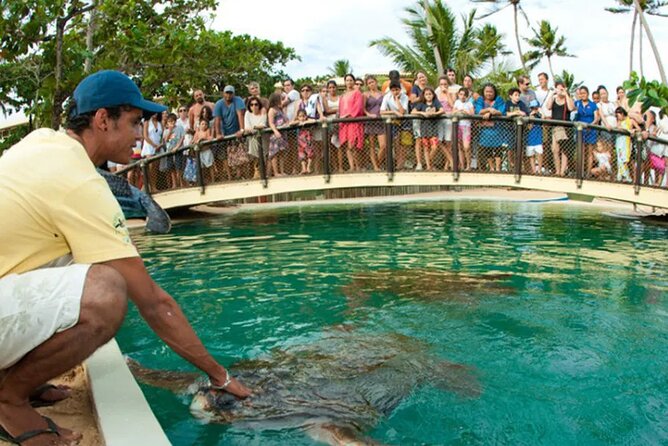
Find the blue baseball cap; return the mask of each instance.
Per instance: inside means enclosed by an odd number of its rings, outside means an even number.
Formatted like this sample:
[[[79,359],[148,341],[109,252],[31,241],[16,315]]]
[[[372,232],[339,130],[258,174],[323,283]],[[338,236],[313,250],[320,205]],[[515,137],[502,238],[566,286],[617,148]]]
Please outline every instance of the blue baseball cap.
[[[167,107],[144,99],[137,85],[126,75],[118,71],[110,70],[103,70],[88,76],[81,81],[74,91],[73,96],[76,106],[70,113],[71,116],[76,116],[102,108],[128,105],[142,110],[146,113],[157,113],[165,111]]]
[[[530,109],[531,108],[535,108],[540,107],[540,105],[538,101],[536,100],[531,100],[529,104]]]

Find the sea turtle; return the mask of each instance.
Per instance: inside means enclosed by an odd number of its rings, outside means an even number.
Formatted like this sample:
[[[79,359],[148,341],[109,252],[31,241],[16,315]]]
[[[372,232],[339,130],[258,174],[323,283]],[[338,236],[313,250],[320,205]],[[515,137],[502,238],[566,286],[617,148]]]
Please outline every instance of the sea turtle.
[[[155,233],[163,234],[168,233],[171,229],[171,221],[169,216],[149,195],[137,188],[131,185],[125,178],[100,169],[98,169],[98,173],[106,180],[112,192],[119,203],[126,218],[146,218],[146,230]]]
[[[341,291],[350,300],[353,307],[374,294],[389,294],[396,297],[423,300],[440,300],[469,301],[473,295],[482,293],[498,295],[503,294],[512,294],[517,291],[507,283],[512,275],[500,273],[468,274],[428,268],[400,268],[398,269],[380,269],[354,273],[350,282],[342,287]]]
[[[242,402],[228,393],[212,390],[204,386],[192,386],[198,375],[146,369],[130,359],[129,364],[136,379],[147,384],[183,391],[189,387],[194,393],[190,407],[193,415],[209,422],[230,424],[239,429],[268,430],[301,429],[318,441],[333,445],[370,443],[364,437],[364,433],[374,427],[379,419],[390,414],[402,400],[417,388],[426,385],[452,392],[464,398],[477,398],[482,390],[471,367],[442,360],[429,353],[429,345],[412,337],[395,333],[373,334],[358,330],[349,330],[338,328],[326,329],[316,341],[294,345],[261,358],[241,361],[230,367],[230,372],[248,386],[254,389],[254,395]]]

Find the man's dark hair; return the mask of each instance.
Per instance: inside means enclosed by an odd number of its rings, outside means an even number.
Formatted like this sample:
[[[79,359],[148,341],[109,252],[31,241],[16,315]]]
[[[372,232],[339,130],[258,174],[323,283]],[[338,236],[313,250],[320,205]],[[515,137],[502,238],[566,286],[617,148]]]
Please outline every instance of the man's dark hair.
[[[549,80],[549,76],[546,72],[542,72],[538,74],[538,77],[543,76],[544,76],[546,80]]]
[[[509,88],[508,94],[509,98],[511,96],[515,93],[521,94],[521,91],[517,88],[511,88],[510,90]]]
[[[92,120],[97,111],[97,109],[86,113],[75,115],[76,111],[76,103],[74,99],[71,99],[67,109],[66,129],[70,130],[79,136],[85,130],[89,128]],[[117,120],[121,115],[123,111],[130,111],[134,108],[129,105],[119,105],[121,106],[108,107],[104,107],[107,111],[108,116],[113,120]]]
[[[288,77],[283,80],[283,83],[288,82],[290,82],[291,85],[294,86],[294,81],[290,78]]]
[[[392,81],[389,86],[390,89],[396,89],[394,88],[401,89],[402,87],[402,86],[400,82]]]

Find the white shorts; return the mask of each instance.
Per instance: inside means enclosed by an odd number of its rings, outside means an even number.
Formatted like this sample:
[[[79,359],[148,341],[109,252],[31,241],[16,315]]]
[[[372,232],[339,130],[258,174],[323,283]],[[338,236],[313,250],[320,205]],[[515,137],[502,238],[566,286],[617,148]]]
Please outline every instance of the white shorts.
[[[55,334],[71,328],[78,322],[83,288],[90,264],[75,264],[70,266],[40,269],[20,274],[10,274],[0,279],[0,370],[10,367],[32,350],[50,338]]]
[[[526,149],[526,156],[529,157],[536,155],[542,155],[543,153],[543,146],[541,145],[535,145],[531,146],[527,146]]]

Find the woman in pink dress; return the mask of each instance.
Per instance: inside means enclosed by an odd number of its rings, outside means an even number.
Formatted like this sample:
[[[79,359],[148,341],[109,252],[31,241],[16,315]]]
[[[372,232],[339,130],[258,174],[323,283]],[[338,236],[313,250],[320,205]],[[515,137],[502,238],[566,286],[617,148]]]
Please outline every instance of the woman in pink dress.
[[[349,172],[359,170],[359,152],[363,149],[364,135],[364,124],[360,122],[353,122],[351,123],[340,123],[339,128],[339,140],[342,145],[346,143],[346,150],[349,166]],[[355,88],[355,77],[351,74],[347,74],[344,78],[346,87],[346,91],[341,97],[339,103],[339,118],[351,118],[360,117],[365,115],[364,106],[365,103],[363,94],[359,90]]]

